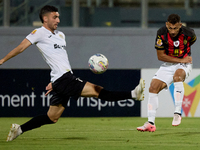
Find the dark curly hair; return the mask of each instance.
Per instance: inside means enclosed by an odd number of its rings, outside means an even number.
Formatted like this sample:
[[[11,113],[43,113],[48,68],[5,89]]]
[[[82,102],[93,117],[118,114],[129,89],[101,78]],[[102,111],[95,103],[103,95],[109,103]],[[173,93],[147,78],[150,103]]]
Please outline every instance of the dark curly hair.
[[[169,14],[167,21],[172,24],[175,24],[180,22],[181,20],[180,21],[180,16],[176,14],[171,14],[170,16]]]

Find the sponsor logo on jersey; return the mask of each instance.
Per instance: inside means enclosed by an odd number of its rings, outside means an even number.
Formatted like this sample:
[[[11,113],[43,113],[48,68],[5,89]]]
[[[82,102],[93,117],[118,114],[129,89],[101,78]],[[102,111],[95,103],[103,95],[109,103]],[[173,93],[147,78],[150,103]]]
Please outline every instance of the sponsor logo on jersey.
[[[182,112],[184,112],[185,116],[188,117],[190,113],[191,117],[194,117],[195,115],[195,113],[199,104],[200,100],[200,75],[197,76],[197,77],[193,79],[188,83],[183,83],[184,85],[184,92],[185,90],[182,104]],[[172,84],[169,88],[171,95],[173,99],[174,104],[175,104],[174,93],[174,84]]]
[[[54,44],[54,49],[60,48],[63,49],[65,48],[65,45],[62,45]]]
[[[37,30],[36,29],[32,31],[31,34],[31,35],[35,34]]]
[[[163,44],[161,39],[157,39],[157,46],[161,46]]]
[[[177,57],[182,54],[183,54],[184,50],[178,49],[174,49],[174,52],[169,55]]]

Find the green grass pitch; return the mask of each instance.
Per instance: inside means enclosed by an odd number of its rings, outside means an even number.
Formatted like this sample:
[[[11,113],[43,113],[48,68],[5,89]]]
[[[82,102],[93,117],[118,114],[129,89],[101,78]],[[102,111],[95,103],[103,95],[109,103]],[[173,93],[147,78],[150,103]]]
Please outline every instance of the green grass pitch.
[[[148,132],[140,132],[136,130],[136,126],[141,126],[148,118],[132,117],[125,117],[89,118],[67,118],[61,117],[59,121],[56,124],[43,126],[40,128],[29,131],[19,136],[18,138],[11,142],[6,142],[6,139],[11,123],[16,123],[21,124],[29,120],[31,118],[0,118],[0,150],[134,150],[174,150],[200,150],[200,118],[183,118],[181,124],[177,127],[171,126],[172,118],[156,118],[156,124],[157,128],[156,132],[152,133]]]

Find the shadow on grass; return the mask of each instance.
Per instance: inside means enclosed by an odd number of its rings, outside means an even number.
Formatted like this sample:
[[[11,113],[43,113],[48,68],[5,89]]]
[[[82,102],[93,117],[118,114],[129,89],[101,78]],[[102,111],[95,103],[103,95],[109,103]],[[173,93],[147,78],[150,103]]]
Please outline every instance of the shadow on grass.
[[[39,140],[37,139],[44,140],[87,140],[87,138],[85,137],[68,137],[64,138],[66,137],[61,138],[57,137],[53,138],[49,137],[41,137],[43,138],[31,139],[34,140]]]
[[[171,135],[176,135],[185,136],[196,135],[200,135],[200,132],[176,132],[172,133],[170,132],[168,133],[156,134],[152,136],[158,136]]]
[[[67,137],[69,138],[65,138],[63,139],[72,140],[87,140],[87,138],[85,137]]]

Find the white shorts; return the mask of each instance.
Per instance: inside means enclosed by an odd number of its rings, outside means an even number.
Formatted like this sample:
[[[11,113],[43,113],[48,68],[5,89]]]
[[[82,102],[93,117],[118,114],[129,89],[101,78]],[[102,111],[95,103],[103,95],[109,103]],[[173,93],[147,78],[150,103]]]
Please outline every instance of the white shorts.
[[[189,64],[177,63],[169,63],[165,62],[165,64],[164,62],[154,76],[153,79],[157,79],[162,81],[166,83],[167,84],[167,88],[169,88],[169,87],[173,81],[173,77],[176,70],[178,69],[182,69],[184,70],[186,74],[186,78],[184,79],[187,79],[190,74],[192,70],[192,64],[188,63]]]

